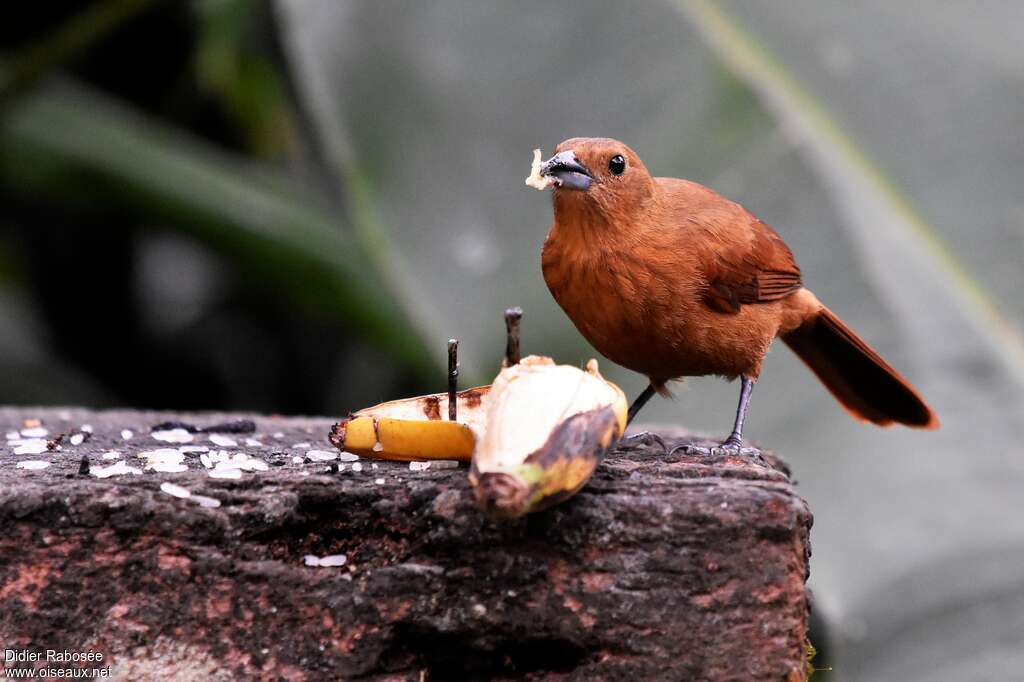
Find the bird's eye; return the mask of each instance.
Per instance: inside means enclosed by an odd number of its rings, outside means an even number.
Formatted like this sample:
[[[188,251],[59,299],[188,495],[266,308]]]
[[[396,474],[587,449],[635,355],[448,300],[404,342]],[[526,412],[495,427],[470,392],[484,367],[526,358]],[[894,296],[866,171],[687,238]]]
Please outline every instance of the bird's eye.
[[[615,155],[608,161],[608,167],[612,174],[617,175],[621,175],[624,171],[626,167],[626,161],[622,155]]]

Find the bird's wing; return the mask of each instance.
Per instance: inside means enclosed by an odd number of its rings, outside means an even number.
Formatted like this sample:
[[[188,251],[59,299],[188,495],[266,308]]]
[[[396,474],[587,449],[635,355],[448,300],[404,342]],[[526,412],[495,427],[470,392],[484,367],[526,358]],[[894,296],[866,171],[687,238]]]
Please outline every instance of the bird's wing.
[[[741,305],[763,303],[778,300],[802,287],[801,274],[791,251],[772,228],[746,213],[749,219],[729,226],[730,237],[719,242],[722,248],[715,249],[712,257],[702,259],[708,284],[705,301],[709,307],[722,312],[732,313],[739,312]]]

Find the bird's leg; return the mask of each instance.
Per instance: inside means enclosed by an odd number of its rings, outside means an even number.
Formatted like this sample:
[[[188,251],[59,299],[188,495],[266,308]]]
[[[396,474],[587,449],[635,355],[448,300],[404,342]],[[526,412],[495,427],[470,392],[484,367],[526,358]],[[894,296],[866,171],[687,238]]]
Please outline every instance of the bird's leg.
[[[628,427],[638,413],[656,392],[656,390],[652,384],[649,384],[638,396],[629,407],[628,412],[627,422],[626,426]]]
[[[741,375],[741,391],[733,429],[730,435],[720,446],[724,448],[739,449],[742,444],[742,429],[750,397],[756,380],[746,375]]]
[[[650,446],[655,443],[660,446],[662,450],[667,450],[666,446],[662,438],[656,434],[644,431],[644,432],[621,438],[616,447],[623,448],[634,448],[641,445],[646,446]],[[638,413],[656,392],[654,386],[649,384],[639,395],[633,402],[629,408],[626,427],[630,424]]]
[[[668,453],[673,455],[678,451],[684,451],[689,454],[698,454],[706,456],[712,456],[725,450],[739,452],[742,448],[742,429],[749,401],[756,379],[741,374],[741,392],[733,429],[728,438],[718,446],[711,447],[688,444],[678,446]]]

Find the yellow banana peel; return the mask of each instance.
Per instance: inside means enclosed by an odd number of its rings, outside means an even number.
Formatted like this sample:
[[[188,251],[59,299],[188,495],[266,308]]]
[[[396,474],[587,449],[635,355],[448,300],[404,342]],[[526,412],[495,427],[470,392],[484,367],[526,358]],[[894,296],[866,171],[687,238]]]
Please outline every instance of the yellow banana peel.
[[[601,377],[596,360],[590,360],[585,370],[570,365],[558,365],[549,357],[529,356],[501,371],[493,384],[457,392],[457,421],[448,420],[448,393],[442,393],[386,402],[354,413],[333,427],[329,440],[338,448],[366,457],[395,460],[451,459],[471,462],[470,479],[478,505],[492,518],[510,519],[551,506],[574,495],[589,479],[606,450],[616,442],[626,426],[628,403],[622,389]]]
[[[458,392],[456,404],[458,417],[456,421],[447,421],[449,396],[446,392],[387,402],[357,411],[333,427],[329,439],[337,448],[365,457],[393,460],[449,459],[468,462],[473,454],[478,432],[482,432],[484,419],[482,401],[491,386],[482,386]]]

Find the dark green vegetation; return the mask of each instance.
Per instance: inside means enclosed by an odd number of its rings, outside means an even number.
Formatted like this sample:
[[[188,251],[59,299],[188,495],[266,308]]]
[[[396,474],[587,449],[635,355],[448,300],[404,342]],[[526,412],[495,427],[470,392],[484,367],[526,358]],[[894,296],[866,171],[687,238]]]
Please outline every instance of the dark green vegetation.
[[[13,326],[42,326],[38,334],[22,340],[8,328],[3,373],[12,379],[0,387],[0,402],[76,402],[205,407],[243,405],[290,412],[323,410],[347,363],[398,361],[393,371],[373,371],[374,391],[389,391],[423,378],[435,367],[420,334],[393,293],[362,215],[357,178],[317,175],[322,165],[288,85],[269,7],[257,2],[233,0],[190,4],[133,2],[65,3],[4,18],[5,57],[0,75],[0,225],[0,280]]]

